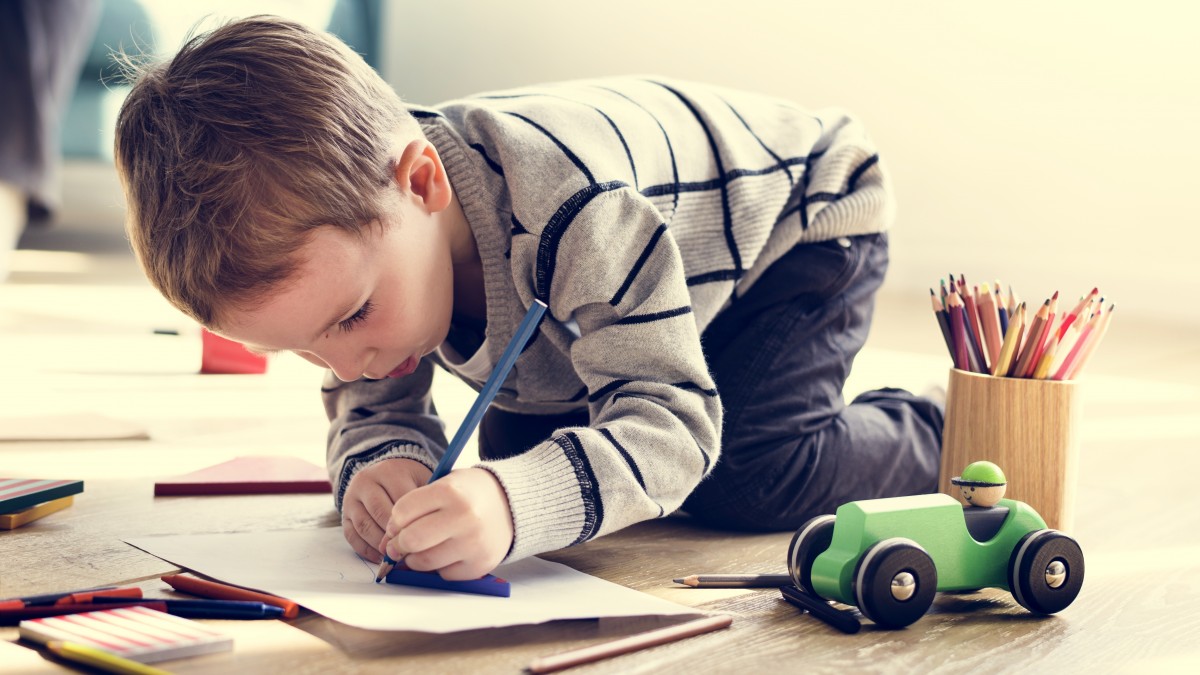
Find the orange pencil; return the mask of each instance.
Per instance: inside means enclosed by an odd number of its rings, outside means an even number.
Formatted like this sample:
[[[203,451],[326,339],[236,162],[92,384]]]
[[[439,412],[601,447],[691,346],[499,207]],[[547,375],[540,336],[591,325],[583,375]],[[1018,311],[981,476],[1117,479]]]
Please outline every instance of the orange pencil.
[[[1024,303],[1018,306],[1014,316],[1010,318],[998,359],[991,372],[995,376],[1006,376],[1011,366],[1014,356],[1019,349],[1024,330],[1026,308]]]
[[[183,575],[166,575],[161,578],[176,590],[207,598],[216,599],[255,601],[274,606],[284,608],[284,618],[295,618],[298,614],[299,606],[292,601],[276,596]]]
[[[987,353],[988,362],[993,365],[993,371],[1001,350],[1001,332],[996,304],[987,282],[981,285],[977,308],[979,320]]]
[[[1015,364],[1009,371],[1009,376],[1016,377],[1024,377],[1037,350],[1037,346],[1045,334],[1050,301],[1046,300],[1034,315],[1033,321]]]
[[[709,616],[704,618],[635,635],[605,643],[535,659],[525,670],[537,674],[548,673],[588,663],[671,642],[712,631],[726,628],[731,625],[733,618],[729,616]]]
[[[1033,373],[1040,361],[1050,337],[1055,334],[1054,325],[1054,321],[1056,317],[1056,310],[1059,292],[1055,291],[1049,301],[1046,321],[1044,329],[1040,335],[1030,362],[1027,366],[1024,377],[1033,377]]]
[[[1066,379],[1074,379],[1079,372],[1092,356],[1107,331],[1115,308],[1115,304],[1110,304],[1107,311],[1103,313],[1100,321],[1089,336],[1086,345],[1083,347],[1081,355],[1077,358],[1074,366],[1070,369],[1066,375]]]
[[[1100,315],[1092,315],[1083,326],[1070,350],[1055,369],[1051,379],[1062,381],[1071,370],[1079,356],[1081,355],[1090,335],[1101,319]]]

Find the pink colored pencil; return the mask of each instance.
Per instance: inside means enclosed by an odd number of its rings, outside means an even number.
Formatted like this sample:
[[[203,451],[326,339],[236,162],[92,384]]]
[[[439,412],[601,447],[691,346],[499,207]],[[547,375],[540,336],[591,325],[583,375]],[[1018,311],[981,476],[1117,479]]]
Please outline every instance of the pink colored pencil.
[[[1084,325],[1077,338],[1064,359],[1055,371],[1051,379],[1056,380],[1063,380],[1072,369],[1076,361],[1082,353],[1085,346],[1090,335],[1102,318],[1098,315],[1093,315]]]
[[[1102,313],[1100,321],[1089,336],[1086,344],[1083,348],[1082,354],[1076,359],[1075,364],[1066,374],[1066,379],[1074,379],[1090,359],[1097,348],[1099,343],[1103,338],[1107,331],[1115,308],[1115,304],[1110,304],[1107,311]]]
[[[1063,318],[1063,321],[1058,330],[1058,334],[1060,341],[1067,330],[1079,317],[1090,304],[1093,299],[1098,295],[1098,287],[1094,287],[1072,310],[1072,311]]]

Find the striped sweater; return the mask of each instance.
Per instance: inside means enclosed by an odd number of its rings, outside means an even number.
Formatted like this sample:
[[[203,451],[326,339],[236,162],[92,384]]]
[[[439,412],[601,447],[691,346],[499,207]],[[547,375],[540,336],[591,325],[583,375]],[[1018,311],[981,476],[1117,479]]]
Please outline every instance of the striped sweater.
[[[511,505],[515,536],[507,561],[572,545],[675,510],[719,459],[723,409],[701,349],[701,333],[717,314],[749,289],[771,263],[796,244],[886,230],[893,211],[885,173],[861,124],[839,110],[807,111],[791,103],[742,92],[659,78],[616,78],[532,87],[410,109],[440,155],[476,239],[484,270],[487,319],[483,349],[494,364],[533,300],[546,302],[550,311],[492,404],[505,410],[536,415],[588,409],[589,427],[563,428],[522,455],[479,464],[502,483]],[[359,469],[388,458],[411,458],[433,467],[448,443],[429,393],[434,366],[448,368],[478,390],[485,378],[472,379],[435,352],[408,378],[340,383],[330,375],[323,390],[329,418],[328,464],[339,510],[346,485]]]

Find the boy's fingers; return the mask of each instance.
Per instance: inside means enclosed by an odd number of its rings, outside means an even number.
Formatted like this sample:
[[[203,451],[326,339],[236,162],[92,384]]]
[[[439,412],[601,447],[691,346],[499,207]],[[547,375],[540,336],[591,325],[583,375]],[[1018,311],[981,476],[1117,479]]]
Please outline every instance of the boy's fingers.
[[[437,570],[441,573],[447,568],[461,562],[468,553],[467,548],[460,540],[450,539],[424,551],[408,554],[405,558],[405,563],[409,568],[420,571],[430,571]],[[452,578],[442,574],[443,578]]]
[[[427,550],[455,536],[458,531],[456,527],[457,519],[450,516],[444,511],[438,511],[426,515],[412,522],[390,538],[385,534],[383,545],[386,552],[394,558],[393,553],[404,555]]]
[[[378,563],[382,561],[382,556],[376,548],[372,546],[360,536],[350,523],[351,522],[347,520],[343,522],[343,530],[344,536],[355,552],[359,555],[373,563]]]
[[[439,494],[434,485],[430,485],[413,490],[397,500],[391,509],[390,518],[384,529],[384,535],[389,539],[394,538],[398,532],[407,527],[413,522],[422,517],[439,510],[442,506]]]

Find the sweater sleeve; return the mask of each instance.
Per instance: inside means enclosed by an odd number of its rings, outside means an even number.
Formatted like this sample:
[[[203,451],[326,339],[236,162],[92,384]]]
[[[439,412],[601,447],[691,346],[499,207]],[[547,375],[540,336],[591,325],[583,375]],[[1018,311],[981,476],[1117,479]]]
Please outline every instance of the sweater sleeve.
[[[443,424],[437,416],[431,396],[433,365],[429,358],[424,358],[413,373],[403,378],[341,382],[329,372],[321,391],[326,413],[331,423],[328,434],[327,467],[334,490],[335,506],[341,511],[345,490],[357,471],[387,459],[404,458],[418,461],[433,469],[447,446]]]
[[[570,219],[551,220],[543,230],[523,244],[537,250],[514,251],[513,259],[531,260],[535,294],[548,304],[555,321],[578,325],[578,336],[570,346],[571,363],[588,390],[590,426],[558,429],[551,438],[520,456],[482,463],[504,486],[512,509],[515,537],[507,561],[572,545],[675,510],[712,467],[719,453],[721,405],[702,352],[680,252],[658,210],[636,191],[620,183],[591,184],[572,202],[577,210]]]

